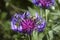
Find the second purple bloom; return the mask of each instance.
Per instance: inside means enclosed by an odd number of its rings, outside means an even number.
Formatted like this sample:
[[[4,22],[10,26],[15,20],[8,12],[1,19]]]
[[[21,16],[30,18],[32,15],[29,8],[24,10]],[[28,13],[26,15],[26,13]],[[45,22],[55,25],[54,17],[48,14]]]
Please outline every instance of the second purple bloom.
[[[54,5],[55,1],[56,0],[31,0],[33,1],[31,2],[37,6],[39,6],[43,8],[48,8],[53,5]]]

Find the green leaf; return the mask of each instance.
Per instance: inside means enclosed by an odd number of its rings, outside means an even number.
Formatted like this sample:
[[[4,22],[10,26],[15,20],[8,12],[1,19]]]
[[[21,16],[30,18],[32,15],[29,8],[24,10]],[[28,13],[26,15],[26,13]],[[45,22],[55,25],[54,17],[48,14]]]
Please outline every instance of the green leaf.
[[[58,33],[60,33],[60,25],[57,26],[52,30]]]
[[[32,16],[35,16],[36,11],[33,9],[29,7],[28,8]]]
[[[52,30],[48,31],[48,34],[46,35],[47,36],[47,40],[53,40],[54,37],[54,34],[53,33],[55,33],[58,34],[60,36],[60,25],[55,25],[55,26],[52,26]],[[56,26],[56,27],[55,26]]]
[[[19,40],[17,39],[18,35],[13,35],[14,40]]]
[[[53,31],[51,29],[48,33],[47,38],[47,40],[53,40]]]
[[[56,12],[52,13],[54,12],[49,13],[55,16],[60,16],[60,10],[56,10]]]
[[[11,30],[10,29],[10,23],[11,22],[8,21],[4,22],[3,27],[5,31]]]
[[[38,32],[37,31],[33,31],[32,38],[32,40],[38,40]]]
[[[40,17],[40,14],[38,10],[33,9],[29,7],[28,8],[32,16],[34,16],[36,15],[37,12]]]
[[[7,13],[6,12],[2,12],[1,16],[1,20],[5,19],[7,15]]]
[[[39,36],[39,40],[42,40],[44,36],[44,33],[41,33],[37,36]]]

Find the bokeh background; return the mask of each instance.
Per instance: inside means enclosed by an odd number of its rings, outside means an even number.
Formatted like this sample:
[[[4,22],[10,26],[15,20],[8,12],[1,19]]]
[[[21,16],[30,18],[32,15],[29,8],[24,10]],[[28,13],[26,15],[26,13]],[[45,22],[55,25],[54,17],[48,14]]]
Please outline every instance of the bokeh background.
[[[11,21],[11,17],[16,13],[24,12],[28,10],[30,11],[33,16],[36,11],[39,12],[43,10],[40,10],[40,7],[36,7],[31,1],[32,0],[0,0],[0,40],[28,40],[28,36],[22,34],[18,32],[19,33],[12,31],[10,27],[11,27],[10,23]],[[47,22],[48,22],[45,30],[44,31],[44,32],[39,33],[39,40],[60,40],[60,0],[55,0],[55,6],[52,6],[51,9],[46,9],[47,12],[48,13],[47,18]],[[37,40],[38,40],[38,35],[37,37],[36,33],[33,33],[34,36],[31,36],[32,39]],[[43,14],[44,19],[46,15],[44,14],[46,14],[44,11]]]

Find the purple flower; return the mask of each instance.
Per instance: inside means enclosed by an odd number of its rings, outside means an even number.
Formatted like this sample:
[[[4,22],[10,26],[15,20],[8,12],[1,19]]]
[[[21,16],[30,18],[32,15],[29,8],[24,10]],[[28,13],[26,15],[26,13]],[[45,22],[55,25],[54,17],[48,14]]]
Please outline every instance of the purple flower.
[[[43,8],[48,8],[53,5],[54,5],[55,1],[53,0],[32,0],[32,1],[34,4]]]
[[[35,28],[39,33],[40,31],[41,33],[42,29],[43,31],[46,25],[46,21],[39,16],[37,12],[35,16],[31,16],[29,12],[25,12],[27,13],[18,14],[16,13],[13,17],[11,23],[11,28],[12,30],[24,33],[31,33]]]

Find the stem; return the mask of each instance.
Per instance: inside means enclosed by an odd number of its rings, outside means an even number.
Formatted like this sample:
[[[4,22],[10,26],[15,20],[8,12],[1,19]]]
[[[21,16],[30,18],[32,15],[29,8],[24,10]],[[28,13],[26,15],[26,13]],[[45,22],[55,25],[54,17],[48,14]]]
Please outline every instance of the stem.
[[[25,12],[28,11],[17,7],[12,4],[9,5],[17,12],[19,11],[23,11]]]
[[[43,9],[41,9],[40,12],[40,16],[43,17]]]
[[[26,34],[27,38],[26,36],[26,40],[31,40],[31,35],[30,34]]]
[[[31,40],[31,35],[29,35],[29,40]]]
[[[49,10],[47,10],[47,9],[45,10],[46,16],[46,23],[48,19],[48,17]]]
[[[47,21],[47,13],[48,15],[47,11],[45,11],[46,13],[46,23]]]

